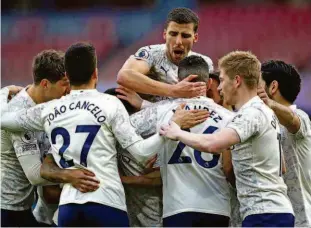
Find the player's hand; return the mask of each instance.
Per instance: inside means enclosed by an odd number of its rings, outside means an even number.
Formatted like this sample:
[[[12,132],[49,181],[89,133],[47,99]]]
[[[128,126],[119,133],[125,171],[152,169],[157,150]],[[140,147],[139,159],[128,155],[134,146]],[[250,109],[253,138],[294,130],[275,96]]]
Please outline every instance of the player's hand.
[[[206,90],[207,90],[205,82],[191,82],[193,79],[197,77],[197,75],[189,75],[188,77],[178,83],[174,85],[173,86],[172,93],[172,97],[183,98],[188,98],[200,96],[206,96]]]
[[[160,169],[160,167],[154,167],[155,162],[156,163],[158,155],[153,156],[152,158],[148,159],[145,166],[144,173],[146,174],[156,171]]]
[[[206,110],[197,109],[193,110],[184,110],[185,104],[186,103],[179,105],[175,112],[171,120],[173,121],[181,127],[181,129],[188,129],[193,127],[205,121],[209,116],[209,112]]]
[[[69,169],[67,170],[68,174],[68,178],[69,180],[68,182],[72,184],[73,188],[74,187],[83,193],[90,192],[97,190],[99,188],[99,184],[100,184],[99,180],[96,178],[94,173],[88,170],[84,169]]]
[[[12,96],[13,96],[20,92],[23,88],[23,87],[12,85],[6,87],[9,89],[9,95],[8,99],[10,100]]]
[[[180,134],[181,130],[180,128],[175,122],[171,121],[170,121],[169,125],[165,125],[161,126],[160,131],[159,130],[160,135],[161,135],[173,140],[178,140],[179,132]]]
[[[273,100],[269,98],[264,88],[260,86],[260,87],[257,88],[257,95],[263,100],[265,104],[271,108],[273,104]]]
[[[135,109],[140,110],[142,105],[143,99],[134,91],[129,89],[122,86],[118,86],[120,87],[116,88],[116,92],[121,94],[122,95],[117,95],[118,98],[128,101]]]

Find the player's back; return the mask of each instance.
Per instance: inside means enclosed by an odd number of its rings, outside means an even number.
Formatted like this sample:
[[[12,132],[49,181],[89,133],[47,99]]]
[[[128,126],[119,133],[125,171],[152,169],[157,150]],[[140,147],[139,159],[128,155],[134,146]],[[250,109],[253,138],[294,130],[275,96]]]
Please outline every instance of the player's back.
[[[287,196],[287,189],[282,178],[281,156],[282,150],[280,142],[281,136],[279,123],[272,110],[261,101],[259,97],[255,97],[242,107],[228,126],[236,130],[242,142],[235,145],[232,151],[232,159],[236,180],[236,184],[239,200],[241,205],[240,208],[243,219],[247,216],[252,214],[275,213],[293,213],[292,208]]]
[[[56,161],[62,168],[85,168],[92,171],[100,181],[100,188],[94,192],[86,193],[82,193],[67,183],[63,189],[60,201],[60,205],[70,203],[78,203],[95,202],[115,207],[122,210],[126,210],[124,194],[124,190],[120,180],[117,167],[116,147],[116,137],[123,147],[129,146],[132,142],[134,135],[130,130],[126,136],[118,137],[119,134],[125,135],[124,132],[118,132],[125,130],[123,125],[125,109],[117,98],[109,95],[100,93],[96,90],[76,90],[56,101],[50,102],[42,112],[41,118],[44,120],[44,127],[50,138],[54,153],[53,154]]]
[[[230,217],[230,200],[228,184],[222,169],[222,164],[221,155],[200,152],[184,145],[182,142],[167,140],[165,146],[165,150],[160,155],[161,167],[161,171],[163,182],[163,217],[167,217],[178,213],[187,212],[198,212],[222,215]],[[173,114],[173,109],[175,109],[180,102],[186,102],[186,109],[207,109],[210,113],[210,117],[204,122],[190,129],[191,132],[201,134],[211,134],[219,129],[224,127],[231,119],[233,114],[224,108],[216,104],[210,99],[204,97],[192,99],[182,99],[172,103],[170,106],[163,107],[159,113],[159,125],[166,123],[170,120]]]
[[[311,125],[310,120],[307,114],[303,110],[297,109],[294,105],[290,107],[297,115],[299,117],[301,125],[299,130],[295,134],[291,134],[284,126],[281,127],[282,139],[282,143],[286,165],[287,172],[284,175],[284,180],[288,188],[288,195],[290,199],[294,209],[295,215],[295,226],[303,226],[307,227],[311,226]]]

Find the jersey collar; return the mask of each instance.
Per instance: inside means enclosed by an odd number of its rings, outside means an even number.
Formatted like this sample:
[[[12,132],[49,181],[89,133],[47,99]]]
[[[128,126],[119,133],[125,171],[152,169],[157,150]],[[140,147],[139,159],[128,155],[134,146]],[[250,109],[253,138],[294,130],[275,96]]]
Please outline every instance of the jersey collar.
[[[255,103],[264,103],[260,98],[259,96],[256,96],[252,98],[242,106],[239,110],[246,108],[250,106]]]
[[[84,89],[82,90],[72,90],[71,89],[70,94],[74,94],[87,93],[91,93],[98,92],[97,89]]]

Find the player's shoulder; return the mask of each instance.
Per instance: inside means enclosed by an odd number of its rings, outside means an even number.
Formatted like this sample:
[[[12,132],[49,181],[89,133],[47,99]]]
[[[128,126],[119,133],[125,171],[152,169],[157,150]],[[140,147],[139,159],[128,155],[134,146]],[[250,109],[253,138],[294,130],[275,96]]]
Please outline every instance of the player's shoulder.
[[[149,59],[151,57],[155,58],[156,57],[160,57],[164,56],[166,47],[165,48],[165,44],[157,44],[153,45],[146,46],[139,48],[139,49],[134,55],[135,58]]]
[[[301,109],[297,108],[294,108],[293,110],[296,115],[298,115],[299,118],[305,120],[309,121],[310,123],[310,119],[307,113]]]
[[[164,44],[153,44],[155,45],[150,45],[141,47],[139,50],[147,50],[149,52],[158,52],[156,51],[164,52],[166,49],[166,45]]]
[[[28,108],[34,106],[35,104],[34,102],[26,91],[26,89],[23,89],[15,96],[13,98],[8,104],[8,107],[9,111],[13,111],[22,109],[23,108]]]
[[[205,55],[195,52],[191,51],[189,54],[189,55],[193,55],[202,57],[208,64],[210,69],[208,70],[211,72],[214,70],[213,63],[212,59],[209,57]]]
[[[257,96],[256,96],[250,100],[245,104],[244,104],[238,112],[252,113],[257,114],[264,114],[264,115],[273,113],[272,109],[271,109]]]

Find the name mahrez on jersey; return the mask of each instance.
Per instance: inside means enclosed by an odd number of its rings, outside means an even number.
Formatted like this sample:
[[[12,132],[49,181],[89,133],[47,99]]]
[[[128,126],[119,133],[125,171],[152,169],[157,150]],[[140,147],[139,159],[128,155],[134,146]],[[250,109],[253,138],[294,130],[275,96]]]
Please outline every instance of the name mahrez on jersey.
[[[218,115],[216,111],[212,110],[209,110],[209,108],[205,106],[198,105],[194,105],[193,108],[194,109],[204,109],[208,111],[209,113],[209,117],[213,119],[217,124],[219,120],[222,120],[222,117]],[[187,104],[185,107],[185,110],[189,110],[191,109]]]
[[[54,110],[54,112],[49,113],[48,116],[48,122],[50,126],[51,124],[51,122],[61,115],[67,111],[79,109],[82,110],[82,109],[87,110],[97,119],[97,122],[102,123],[106,120],[106,117],[104,115],[102,110],[97,106],[93,103],[91,103],[88,101],[80,101],[76,102],[73,102],[68,105],[63,105],[58,108],[59,107],[55,107]]]

